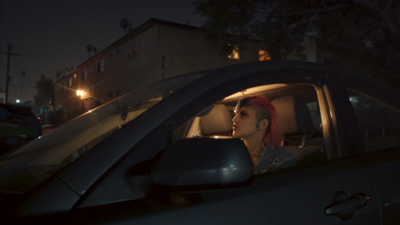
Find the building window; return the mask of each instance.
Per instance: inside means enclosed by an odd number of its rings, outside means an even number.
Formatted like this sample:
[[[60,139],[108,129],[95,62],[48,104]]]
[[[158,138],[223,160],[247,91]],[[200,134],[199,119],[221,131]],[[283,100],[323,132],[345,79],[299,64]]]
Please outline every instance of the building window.
[[[84,70],[80,73],[82,73],[82,80],[86,80],[88,78],[87,71],[88,70]]]
[[[69,87],[72,87],[72,77],[69,77]]]
[[[66,87],[66,81],[64,79],[62,83],[62,87],[61,91],[63,92],[64,90],[65,85]]]
[[[232,51],[228,56],[229,59],[240,60],[239,47],[236,45],[235,45],[232,50]],[[228,44],[229,47],[232,44]]]
[[[77,77],[77,73],[73,73],[75,74],[73,76],[75,80]]]
[[[104,60],[100,60],[102,61],[98,62],[98,68],[97,66],[98,72],[99,73],[103,71],[104,71]]]
[[[259,57],[259,61],[269,61],[271,60],[271,56],[269,55],[268,51],[264,50],[259,50],[258,53]]]
[[[141,40],[137,40],[133,42],[130,47],[128,51],[130,55],[130,57],[134,57],[139,55],[141,52]]]
[[[133,56],[132,52],[130,51],[129,50],[126,54],[126,58],[132,58]]]

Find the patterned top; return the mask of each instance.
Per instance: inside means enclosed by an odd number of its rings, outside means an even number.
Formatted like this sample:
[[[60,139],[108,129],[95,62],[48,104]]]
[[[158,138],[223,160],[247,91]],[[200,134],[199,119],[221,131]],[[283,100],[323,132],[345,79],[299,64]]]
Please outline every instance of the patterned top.
[[[295,158],[287,149],[282,147],[278,147],[274,149],[268,146],[265,149],[261,159],[260,160],[254,167],[254,173],[257,174],[275,170],[282,168],[293,166],[295,166],[297,162]]]

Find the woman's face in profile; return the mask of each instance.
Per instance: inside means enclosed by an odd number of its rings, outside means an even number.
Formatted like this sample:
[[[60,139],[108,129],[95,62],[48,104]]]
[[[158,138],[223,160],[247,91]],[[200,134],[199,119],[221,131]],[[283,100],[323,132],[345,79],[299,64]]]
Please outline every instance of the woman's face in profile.
[[[232,118],[233,126],[232,128],[233,130],[232,136],[238,138],[243,138],[250,137],[256,133],[258,129],[257,128],[257,117],[256,110],[252,107],[244,106],[235,111],[235,115],[233,119]]]

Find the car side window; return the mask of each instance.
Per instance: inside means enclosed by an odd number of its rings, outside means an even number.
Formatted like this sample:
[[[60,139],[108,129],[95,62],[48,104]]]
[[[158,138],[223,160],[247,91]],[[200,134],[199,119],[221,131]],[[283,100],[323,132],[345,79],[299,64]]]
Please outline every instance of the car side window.
[[[311,84],[299,83],[293,83],[291,84],[275,84],[256,86],[233,94],[206,108],[174,131],[173,142],[188,138],[201,138],[203,137],[221,139],[232,138],[232,120],[234,116],[233,110],[238,101],[246,96],[257,95],[266,96],[274,106],[277,112],[278,120],[283,137],[281,145],[289,151],[296,159],[298,165],[304,165],[327,160],[331,154],[327,152],[328,148],[324,139],[328,138],[323,131],[323,117],[328,117],[321,112],[321,106],[318,102],[322,99],[317,90],[319,87]],[[325,118],[325,121],[329,120]]]
[[[351,90],[348,90],[350,101],[352,105],[361,129],[361,133],[364,143],[367,152],[376,151],[400,147],[400,110],[398,107],[397,109],[365,94]]]

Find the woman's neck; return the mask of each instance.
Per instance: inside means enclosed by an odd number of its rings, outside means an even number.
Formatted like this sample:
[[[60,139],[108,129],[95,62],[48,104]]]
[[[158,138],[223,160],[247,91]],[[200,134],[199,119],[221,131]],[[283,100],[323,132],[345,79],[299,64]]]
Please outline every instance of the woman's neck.
[[[263,147],[262,143],[255,143],[249,142],[245,140],[245,144],[250,154],[254,155],[262,153],[264,149],[264,145]]]
[[[245,139],[244,142],[248,150],[250,155],[253,162],[253,164],[257,164],[258,162],[261,158],[264,151],[264,145],[263,140],[253,140]]]

